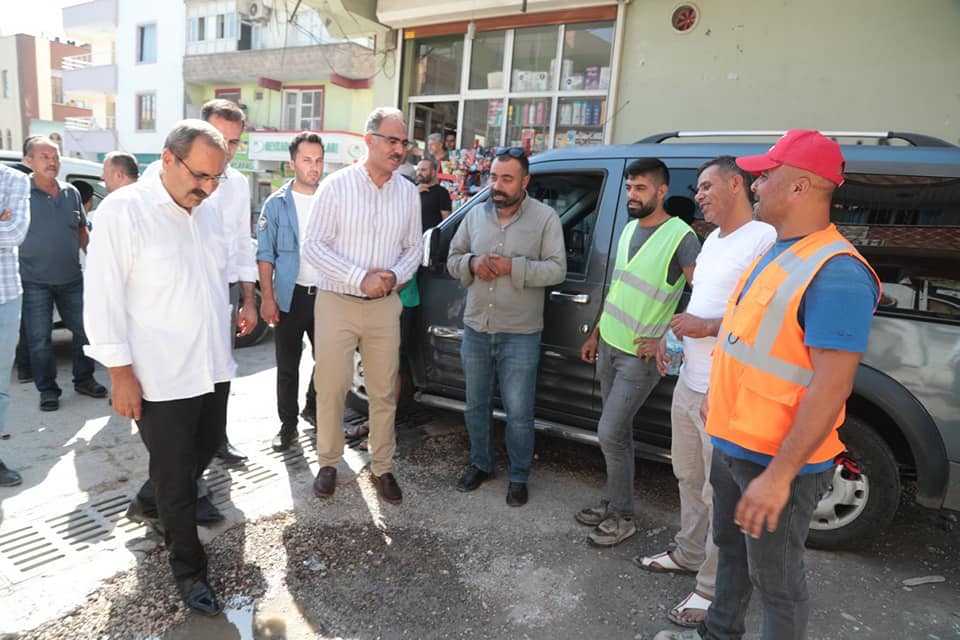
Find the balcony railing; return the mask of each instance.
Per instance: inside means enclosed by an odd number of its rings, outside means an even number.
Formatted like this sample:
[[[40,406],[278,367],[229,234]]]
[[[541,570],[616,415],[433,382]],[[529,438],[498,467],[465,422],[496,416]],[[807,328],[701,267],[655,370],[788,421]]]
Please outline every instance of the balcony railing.
[[[101,124],[96,117],[66,117],[64,120],[64,125],[66,129],[75,130],[111,130],[115,129],[115,116],[106,116]]]
[[[93,66],[102,66],[115,64],[115,57],[112,52],[94,52],[90,53],[62,57],[62,69],[69,70],[84,69]]]

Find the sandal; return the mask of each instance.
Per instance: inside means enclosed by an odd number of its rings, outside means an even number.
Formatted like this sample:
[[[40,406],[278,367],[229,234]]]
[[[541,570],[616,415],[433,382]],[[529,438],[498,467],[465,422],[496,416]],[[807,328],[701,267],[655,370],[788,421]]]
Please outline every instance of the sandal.
[[[359,440],[366,437],[369,433],[369,421],[365,420],[357,424],[353,425],[345,430],[344,435],[347,440]]]
[[[357,444],[356,449],[365,452],[369,451],[369,438],[365,437]]]
[[[707,611],[712,603],[712,599],[708,599],[695,591],[692,592],[670,611],[667,616],[670,621],[680,626],[690,628],[697,628],[706,617]],[[699,611],[703,613],[698,619],[689,619],[681,616],[687,611]]]
[[[695,574],[696,571],[679,565],[674,561],[669,551],[667,551],[651,556],[635,556],[632,561],[640,568],[652,572],[659,573]]]

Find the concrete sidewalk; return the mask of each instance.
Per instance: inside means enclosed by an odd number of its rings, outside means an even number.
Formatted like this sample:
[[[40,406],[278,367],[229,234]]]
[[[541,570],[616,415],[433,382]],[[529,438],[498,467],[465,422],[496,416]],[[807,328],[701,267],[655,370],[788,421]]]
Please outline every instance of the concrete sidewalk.
[[[59,412],[40,412],[35,385],[13,383],[6,432],[10,439],[0,440],[0,458],[23,475],[23,485],[0,489],[0,612],[0,634],[27,630],[77,607],[106,578],[136,565],[138,557],[156,547],[158,540],[143,527],[123,517],[129,500],[146,477],[147,455],[133,422],[114,415],[107,401],[80,396],[72,391],[69,334],[57,331],[58,382],[64,391]],[[271,338],[259,345],[234,352],[240,369],[231,387],[228,430],[232,443],[251,458],[246,465],[228,468],[215,461],[207,475],[214,501],[224,511],[228,521],[211,528],[201,528],[201,539],[206,542],[236,523],[291,509],[294,484],[288,481],[287,465],[306,462],[316,472],[312,430],[304,435],[305,423],[301,422],[301,447],[279,455],[269,445],[279,425],[276,417],[274,351]],[[345,463],[356,470],[366,463],[365,455],[349,450]],[[305,352],[302,365],[301,386],[305,387],[312,361]],[[95,377],[108,386],[108,373],[99,366]]]

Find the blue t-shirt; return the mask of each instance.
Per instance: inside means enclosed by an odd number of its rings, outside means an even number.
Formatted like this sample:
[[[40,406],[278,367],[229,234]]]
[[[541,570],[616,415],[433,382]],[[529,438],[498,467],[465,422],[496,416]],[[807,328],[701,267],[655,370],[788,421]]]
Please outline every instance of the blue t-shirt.
[[[848,255],[839,255],[828,260],[816,274],[805,292],[798,309],[798,322],[804,330],[804,344],[809,347],[838,350],[862,353],[866,350],[873,313],[879,297],[879,291],[874,276],[858,259]],[[713,445],[732,457],[743,459],[765,466],[772,460],[772,456],[746,449],[724,439],[713,437]],[[760,260],[748,279],[741,296],[745,294],[761,271],[784,251],[802,238],[777,241]],[[801,469],[800,475],[820,472],[832,467],[832,459],[824,462],[808,464]]]

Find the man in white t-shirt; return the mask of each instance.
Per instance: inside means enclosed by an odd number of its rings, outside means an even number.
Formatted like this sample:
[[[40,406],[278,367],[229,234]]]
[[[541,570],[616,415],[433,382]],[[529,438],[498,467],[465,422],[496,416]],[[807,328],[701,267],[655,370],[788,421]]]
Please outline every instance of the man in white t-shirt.
[[[696,262],[690,300],[685,312],[676,314],[671,321],[671,329],[683,342],[683,363],[674,392],[671,411],[672,431],[672,465],[679,484],[681,507],[681,527],[675,537],[676,548],[656,555],[634,558],[641,568],[656,572],[697,573],[696,589],[668,613],[668,619],[682,626],[695,627],[703,620],[715,593],[717,554],[711,531],[712,491],[709,479],[713,447],[699,412],[709,383],[712,351],[728,299],[743,271],[776,240],[776,232],[772,226],[754,219],[749,189],[754,176],[738,168],[733,156],[720,156],[704,164],[699,170],[696,200],[707,221],[718,226],[707,236]],[[665,340],[661,344],[658,363],[662,375],[666,372]]]
[[[281,426],[271,446],[277,452],[286,451],[297,439],[299,416],[316,425],[316,393],[312,375],[307,387],[304,410],[300,413],[297,398],[299,387],[299,370],[304,333],[314,345],[314,307],[316,296],[317,271],[313,266],[301,258],[302,240],[312,211],[314,197],[323,174],[324,150],[322,139],[316,133],[302,132],[294,137],[289,145],[290,167],[295,176],[266,200],[257,224],[258,249],[257,256],[262,295],[261,316],[275,327],[275,350],[277,365],[277,405]]]

